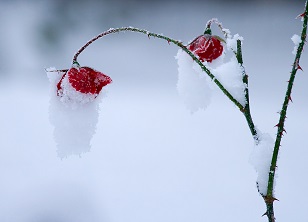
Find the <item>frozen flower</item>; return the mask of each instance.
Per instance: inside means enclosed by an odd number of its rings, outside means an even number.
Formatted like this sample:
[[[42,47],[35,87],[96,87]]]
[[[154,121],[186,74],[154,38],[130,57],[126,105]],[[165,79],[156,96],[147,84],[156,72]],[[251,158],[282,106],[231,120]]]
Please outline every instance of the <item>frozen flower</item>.
[[[201,61],[204,62],[204,61],[211,62],[221,56],[223,51],[223,46],[221,42],[223,41],[220,37],[216,36],[213,36],[209,34],[203,34],[205,35],[201,35],[196,38],[188,45],[188,49],[198,56]]]
[[[60,81],[58,82],[57,87],[58,91],[58,95],[61,96],[65,87],[63,83],[63,79],[67,76],[69,84],[77,91],[82,93],[85,94],[91,94],[98,95],[104,86],[105,86],[111,83],[112,81],[110,77],[104,74],[89,67],[73,67],[67,71],[62,77]]]

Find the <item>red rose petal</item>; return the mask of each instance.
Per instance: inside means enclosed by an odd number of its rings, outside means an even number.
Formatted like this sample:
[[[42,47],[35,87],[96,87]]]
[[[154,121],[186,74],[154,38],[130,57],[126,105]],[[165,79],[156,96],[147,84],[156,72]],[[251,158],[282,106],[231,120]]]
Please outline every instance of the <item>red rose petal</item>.
[[[111,83],[112,79],[108,76],[104,74],[89,67],[84,67],[76,68],[72,67],[74,68],[69,69],[62,77],[58,84],[57,83],[58,94],[59,96],[59,91],[62,90],[61,83],[62,85],[62,81],[67,74],[69,82],[75,90],[86,94],[90,93],[91,94],[99,94],[103,87]]]
[[[222,54],[223,50],[223,45],[222,45],[220,40],[214,36],[208,35],[209,34],[205,34],[198,37],[192,41],[189,45],[189,50],[190,50],[198,56],[201,61],[204,61],[211,62],[216,59]]]

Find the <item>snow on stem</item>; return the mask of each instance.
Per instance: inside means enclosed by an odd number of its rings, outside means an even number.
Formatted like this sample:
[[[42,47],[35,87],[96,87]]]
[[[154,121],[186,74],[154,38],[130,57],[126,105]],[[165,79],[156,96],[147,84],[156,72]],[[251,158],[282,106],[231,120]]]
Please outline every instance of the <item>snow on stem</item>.
[[[277,125],[277,132],[271,164],[268,177],[268,181],[267,194],[263,197],[265,201],[267,208],[266,214],[269,222],[275,222],[273,203],[277,199],[273,196],[274,190],[274,182],[278,156],[280,145],[281,147],[281,141],[283,134],[285,131],[285,123],[286,115],[289,104],[291,100],[291,94],[296,74],[299,68],[300,69],[299,63],[305,42],[306,42],[308,14],[308,0],[306,0],[305,8],[305,12],[300,15],[303,21],[303,25],[301,35],[301,40],[298,46],[291,72],[283,104],[280,112],[280,116],[279,121]]]
[[[248,84],[248,76],[243,65],[242,51],[241,46],[241,40],[238,39],[237,42],[237,49],[236,56],[237,60],[241,67],[243,76],[243,83],[246,85],[245,90],[245,96],[246,102],[245,106],[242,111],[245,117],[250,130],[253,137],[256,145],[259,143],[259,137],[255,126],[252,119],[250,109],[249,93]]]
[[[219,19],[215,18],[213,18],[207,22],[205,32],[210,29],[210,28],[213,22],[214,23],[215,23],[224,35],[225,38],[227,39],[231,37],[230,30],[223,27],[222,23],[217,20]]]
[[[200,66],[203,71],[207,73],[207,74],[220,89],[242,112],[244,109],[243,105],[236,99],[231,95],[231,94],[222,84],[204,64],[181,42],[160,34],[153,33],[146,30],[132,27],[123,27],[121,28],[112,28],[96,36],[90,40],[83,46],[76,53],[73,58],[73,64],[78,63],[77,60],[78,56],[91,44],[100,38],[113,33],[123,32],[128,31],[141,33],[146,35],[149,37],[155,37],[161,39],[166,40],[169,44],[172,43],[179,47],[184,51]]]
[[[241,110],[243,113],[245,117],[251,133],[254,139],[256,145],[258,145],[259,141],[259,136],[257,132],[257,130],[252,119],[251,113],[250,110],[249,93],[248,84],[248,76],[245,70],[245,68],[243,64],[242,49],[242,37],[241,37],[237,34],[234,40],[232,37],[229,29],[224,28],[221,22],[219,22],[217,18],[213,18],[207,22],[205,30],[205,33],[210,31],[211,30],[211,26],[214,22],[215,23],[223,34],[227,42],[228,47],[232,50],[235,55],[238,62],[241,68],[243,77],[242,82],[246,85],[245,90],[245,98],[246,102],[244,107]],[[235,52],[235,48],[236,46],[236,50]],[[231,43],[234,42],[234,44]]]
[[[211,35],[211,30],[210,28],[213,22],[219,27],[227,40],[227,44],[235,54],[237,61],[241,68],[243,76],[242,82],[246,85],[245,94],[246,103],[242,104],[233,96],[208,68],[204,65],[200,59],[199,59],[181,42],[160,34],[153,33],[146,30],[132,27],[112,28],[96,36],[89,41],[77,51],[73,58],[73,64],[78,64],[77,59],[80,54],[90,45],[97,40],[105,36],[110,34],[129,31],[136,32],[146,35],[150,38],[153,37],[165,40],[170,44],[171,43],[179,47],[191,57],[212,80],[218,87],[239,109],[244,115],[256,145],[259,145],[268,148],[267,144],[264,145],[264,141],[259,134],[253,122],[250,111],[248,83],[248,76],[243,65],[243,62],[241,46],[241,37],[232,38],[229,30],[224,28],[220,22],[215,18],[207,22],[204,34],[208,34]],[[294,52],[296,53],[285,96],[280,115],[279,121],[277,125],[277,133],[269,168],[267,173],[266,168],[264,171],[267,176],[268,174],[267,187],[266,192],[260,192],[266,204],[267,209],[265,214],[268,218],[268,222],[275,222],[273,202],[277,200],[274,196],[274,182],[278,155],[282,137],[285,130],[284,128],[287,110],[290,101],[292,101],[291,94],[296,74],[298,69],[302,69],[299,64],[304,45],[306,41],[308,6],[308,0],[306,0],[305,8],[305,12],[298,16],[302,18],[303,26],[301,36],[293,36],[292,39],[296,46]]]

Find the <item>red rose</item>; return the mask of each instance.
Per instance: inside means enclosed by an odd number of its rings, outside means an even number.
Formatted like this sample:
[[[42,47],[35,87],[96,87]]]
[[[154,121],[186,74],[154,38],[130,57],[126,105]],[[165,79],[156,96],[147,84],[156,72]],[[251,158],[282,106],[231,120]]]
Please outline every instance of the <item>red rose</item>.
[[[62,88],[61,84],[63,79],[67,74],[69,82],[74,89],[79,92],[86,94],[99,94],[103,87],[111,83],[112,79],[108,76],[104,74],[89,67],[81,67],[77,68],[73,67],[67,71],[62,77],[58,84],[57,83],[58,95],[62,95],[59,92]]]
[[[188,46],[189,50],[196,54],[202,62],[207,61],[207,62],[211,62],[216,59],[222,54],[223,50],[223,46],[219,37],[210,35],[211,34],[205,34],[199,36],[192,41]]]

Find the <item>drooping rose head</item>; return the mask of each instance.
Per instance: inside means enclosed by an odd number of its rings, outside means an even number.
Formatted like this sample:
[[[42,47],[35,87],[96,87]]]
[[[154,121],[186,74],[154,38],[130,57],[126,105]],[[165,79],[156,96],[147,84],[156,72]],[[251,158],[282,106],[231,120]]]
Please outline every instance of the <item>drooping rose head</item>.
[[[77,91],[84,94],[91,94],[98,95],[104,86],[105,86],[111,83],[112,81],[110,77],[104,74],[89,67],[72,67],[64,74],[59,82],[58,81],[57,87],[58,91],[58,95],[61,95],[62,86],[62,82],[66,75],[67,75],[68,81],[71,86]]]
[[[222,41],[219,37],[210,35],[211,34],[203,34],[205,35],[201,35],[196,38],[188,45],[188,49],[198,56],[201,61],[204,62],[204,61],[211,62],[216,59],[220,56],[222,55],[223,49]]]

